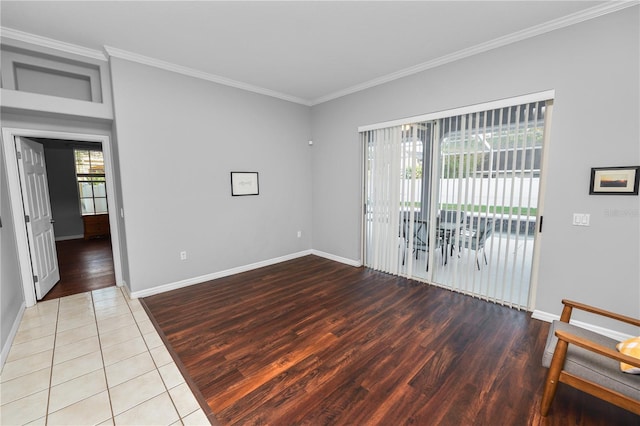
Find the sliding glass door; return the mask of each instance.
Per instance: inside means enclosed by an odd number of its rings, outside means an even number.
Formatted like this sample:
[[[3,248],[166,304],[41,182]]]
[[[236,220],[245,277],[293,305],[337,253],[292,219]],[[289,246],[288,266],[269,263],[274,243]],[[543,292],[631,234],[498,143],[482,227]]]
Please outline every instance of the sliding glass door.
[[[365,153],[366,172],[365,253],[366,265],[377,270],[410,277],[415,276],[414,272],[426,264],[427,259],[425,255],[429,249],[428,238],[431,197],[431,142],[434,128],[433,123],[416,123],[409,125],[395,126],[361,134]]]
[[[425,281],[478,297],[519,308],[528,307],[536,228],[539,224],[538,199],[545,133],[545,119],[549,112],[546,100],[471,112],[418,122],[400,124],[361,132],[366,161],[365,265],[378,270]]]

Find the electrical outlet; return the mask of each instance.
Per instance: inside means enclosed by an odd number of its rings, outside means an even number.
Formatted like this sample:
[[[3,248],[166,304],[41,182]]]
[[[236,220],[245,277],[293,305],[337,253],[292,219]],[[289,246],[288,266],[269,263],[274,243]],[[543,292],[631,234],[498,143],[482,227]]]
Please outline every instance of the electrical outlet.
[[[302,234],[302,231],[298,231],[297,233],[297,237],[300,238],[301,238]]]
[[[180,260],[184,261],[185,260],[187,259],[187,252],[185,251],[181,251],[180,254]]]

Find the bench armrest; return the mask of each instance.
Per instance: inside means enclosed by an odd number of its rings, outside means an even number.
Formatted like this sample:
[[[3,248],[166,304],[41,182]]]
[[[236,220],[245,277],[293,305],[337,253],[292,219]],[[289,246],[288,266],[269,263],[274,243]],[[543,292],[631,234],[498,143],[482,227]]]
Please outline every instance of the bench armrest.
[[[565,322],[569,322],[572,310],[574,308],[595,314],[607,317],[636,326],[640,327],[640,319],[638,319],[619,314],[584,304],[565,299],[561,302],[565,305],[561,317],[561,321]]]

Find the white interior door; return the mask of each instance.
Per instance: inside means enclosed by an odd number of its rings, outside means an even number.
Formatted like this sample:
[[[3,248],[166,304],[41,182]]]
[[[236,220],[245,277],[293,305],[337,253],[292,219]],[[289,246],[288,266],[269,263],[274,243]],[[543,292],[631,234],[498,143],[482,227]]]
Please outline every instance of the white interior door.
[[[16,137],[16,150],[18,154],[18,165],[22,189],[22,194],[29,248],[37,298],[40,301],[46,294],[60,279],[53,227],[44,153],[44,149],[41,144],[21,137]]]

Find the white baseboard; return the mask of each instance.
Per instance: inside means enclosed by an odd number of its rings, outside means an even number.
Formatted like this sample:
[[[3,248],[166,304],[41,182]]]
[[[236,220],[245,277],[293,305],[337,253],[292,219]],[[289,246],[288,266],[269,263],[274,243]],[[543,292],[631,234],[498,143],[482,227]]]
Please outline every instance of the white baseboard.
[[[179,281],[139,291],[129,292],[130,298],[140,298],[162,293],[188,286],[202,283],[208,281],[244,272],[279,263],[312,254],[312,250],[303,251],[242,266]]]
[[[588,323],[580,321],[572,320],[571,319],[570,323],[580,327],[606,336],[616,340],[621,341],[634,337],[634,336],[624,333],[598,326]],[[532,314],[532,318],[548,322],[551,322],[555,320],[559,320],[560,316],[542,311],[534,310]]]
[[[83,239],[85,235],[81,234],[79,235],[74,235],[57,237],[56,236],[55,241],[62,241],[79,239]]]
[[[358,260],[354,260],[338,256],[328,253],[316,250],[311,250],[311,254],[331,260],[345,264],[351,266],[358,267],[362,266],[362,262]]]
[[[23,301],[15,319],[9,334],[5,343],[4,344],[0,353],[0,372],[3,368],[6,360],[18,330],[26,308],[26,305]]]
[[[557,315],[548,313],[543,311],[535,310],[532,313],[532,318],[540,320],[547,322],[552,322],[555,320],[559,320],[560,317]]]

